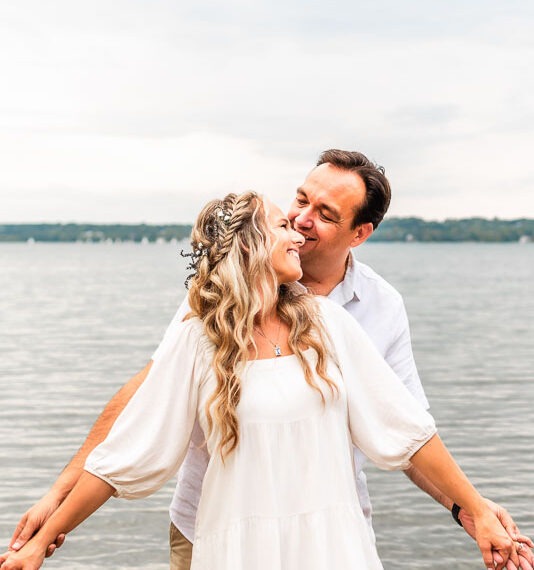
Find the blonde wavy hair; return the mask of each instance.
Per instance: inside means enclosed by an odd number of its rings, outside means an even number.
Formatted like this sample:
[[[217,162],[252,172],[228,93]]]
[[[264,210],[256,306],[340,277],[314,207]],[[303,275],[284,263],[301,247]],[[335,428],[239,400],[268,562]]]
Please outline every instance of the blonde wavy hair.
[[[330,339],[320,320],[317,301],[297,283],[279,285],[271,261],[272,239],[267,216],[267,205],[259,195],[252,191],[238,195],[229,193],[223,200],[212,200],[201,211],[192,231],[191,240],[194,254],[192,267],[195,271],[189,282],[189,303],[192,311],[191,316],[197,316],[202,320],[205,332],[216,348],[212,364],[218,385],[206,405],[206,414],[210,431],[217,425],[221,434],[219,450],[223,459],[236,448],[239,442],[239,428],[237,412],[241,391],[239,371],[248,359],[250,349],[257,350],[254,340],[254,329],[275,306],[279,317],[290,329],[288,344],[302,366],[307,383],[320,394],[324,405],[325,395],[315,380],[302,347],[312,347],[317,354],[316,373],[329,388],[332,396],[337,395],[337,386],[326,374],[327,359],[330,353]]]

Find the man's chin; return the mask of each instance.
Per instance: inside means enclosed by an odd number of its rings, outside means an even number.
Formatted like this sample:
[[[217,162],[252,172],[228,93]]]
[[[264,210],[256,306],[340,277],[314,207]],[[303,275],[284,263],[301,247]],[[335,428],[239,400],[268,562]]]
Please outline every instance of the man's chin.
[[[315,256],[315,250],[312,245],[307,247],[305,246],[300,248],[299,252],[300,262],[301,260],[301,265],[306,265],[307,262],[312,260]]]

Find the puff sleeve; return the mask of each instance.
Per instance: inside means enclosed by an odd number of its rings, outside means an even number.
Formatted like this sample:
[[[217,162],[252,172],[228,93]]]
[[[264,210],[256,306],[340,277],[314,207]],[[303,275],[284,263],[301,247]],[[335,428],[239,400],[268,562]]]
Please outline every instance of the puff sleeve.
[[[102,479],[115,488],[115,496],[131,499],[147,496],[158,489],[176,473],[186,454],[197,410],[198,392],[202,379],[210,365],[203,346],[207,342],[202,333],[202,323],[197,319],[190,319],[174,327],[164,349],[152,366],[147,377],[115,422],[106,439],[91,452],[86,461],[85,470]]]
[[[365,455],[379,467],[385,469],[405,469],[409,466],[411,456],[436,433],[435,423],[432,417],[412,395],[384,360],[361,327],[344,309],[325,299],[320,299],[323,318],[333,343],[333,348],[343,377],[347,398],[350,436],[354,445],[361,449]]]

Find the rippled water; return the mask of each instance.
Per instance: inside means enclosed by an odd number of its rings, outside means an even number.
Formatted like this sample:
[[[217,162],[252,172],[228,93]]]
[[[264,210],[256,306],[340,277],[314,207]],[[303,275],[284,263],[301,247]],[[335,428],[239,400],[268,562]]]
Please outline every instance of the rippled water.
[[[166,245],[42,244],[0,244],[0,361],[0,461],[2,474],[0,486],[0,545],[6,544],[20,514],[46,491],[80,443],[104,404],[129,377],[145,365],[184,294],[184,265],[176,247]],[[416,361],[441,434],[466,472],[485,494],[506,506],[527,533],[534,534],[534,413],[534,245],[503,244],[369,244],[360,249],[359,258],[373,266],[403,293],[410,317]],[[386,569],[476,569],[484,566],[474,544],[452,520],[449,513],[421,493],[401,474],[369,470],[379,550]],[[46,567],[76,569],[167,568],[168,505],[174,484],[170,484],[149,499],[133,502],[113,500],[71,535],[60,553],[47,562]]]

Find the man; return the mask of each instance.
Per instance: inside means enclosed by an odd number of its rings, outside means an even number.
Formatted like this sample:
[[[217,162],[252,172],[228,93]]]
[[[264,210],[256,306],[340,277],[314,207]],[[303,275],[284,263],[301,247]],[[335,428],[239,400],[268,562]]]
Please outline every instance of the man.
[[[390,202],[390,187],[383,170],[372,163],[361,153],[330,150],[323,153],[315,167],[298,190],[288,216],[295,229],[304,235],[305,242],[300,251],[303,273],[302,284],[318,295],[326,295],[341,305],[360,323],[399,378],[422,405],[428,407],[413,358],[408,322],[402,299],[398,292],[368,267],[356,261],[351,249],[365,242],[383,219]],[[106,407],[82,447],[47,494],[23,516],[13,536],[11,548],[19,549],[44,522],[69,493],[82,471],[86,456],[105,437],[116,418],[148,374],[150,363],[120,390]],[[195,516],[203,476],[209,459],[202,447],[203,435],[197,425],[193,433],[190,450],[180,471],[180,476],[171,507],[171,570],[186,570],[190,565]],[[361,468],[365,460],[361,452],[355,450],[359,498],[371,530],[371,509],[365,476]],[[406,473],[415,483],[449,509],[453,509],[452,501],[443,495],[412,468]],[[517,540],[518,530],[505,510],[494,504],[494,508],[508,532]],[[472,523],[466,513],[454,507],[453,513],[472,537],[474,531]],[[183,303],[169,328],[180,322],[187,312],[187,304]],[[532,560],[531,551],[521,546],[522,561]],[[59,537],[55,545],[50,546],[49,555],[62,543],[64,537]],[[153,360],[157,360],[166,337],[153,355]]]

